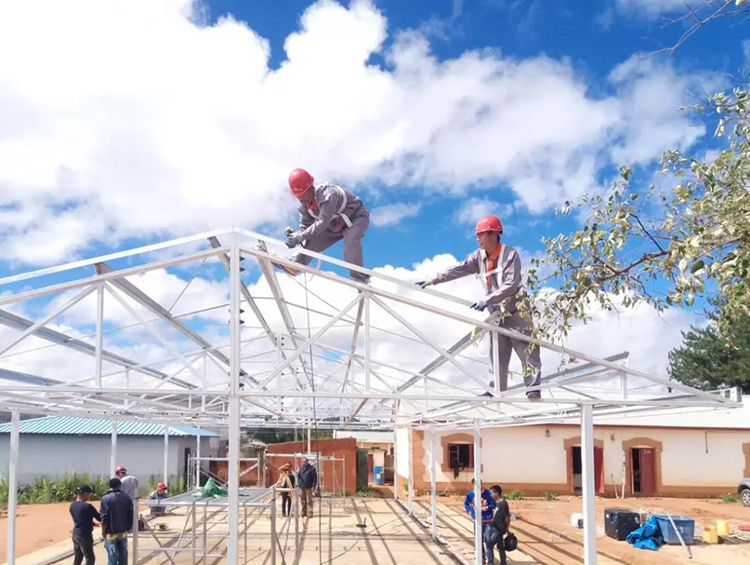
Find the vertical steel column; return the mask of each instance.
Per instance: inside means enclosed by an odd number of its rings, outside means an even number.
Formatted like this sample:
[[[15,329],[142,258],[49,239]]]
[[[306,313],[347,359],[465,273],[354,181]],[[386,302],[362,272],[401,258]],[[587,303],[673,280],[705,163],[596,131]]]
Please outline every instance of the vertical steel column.
[[[276,528],[276,507],[277,503],[276,498],[276,490],[274,486],[272,490],[271,500],[272,502],[270,510],[271,539],[270,561],[271,565],[276,565],[276,554],[278,539]]]
[[[18,473],[20,426],[20,413],[14,409],[11,414],[10,453],[8,475],[8,514],[7,537],[7,563],[12,565],[15,561],[16,523],[16,519],[18,492],[18,486],[17,477]]]
[[[364,291],[363,300],[364,298],[364,346],[365,380],[365,391],[369,393],[371,389],[371,381],[370,358],[371,350],[370,327],[370,307],[371,303],[369,291]],[[354,331],[357,331],[356,327]]]
[[[597,561],[597,546],[595,512],[595,493],[594,460],[593,415],[593,405],[581,405],[581,446],[582,468],[583,498],[584,544],[584,565],[595,565]]]
[[[483,560],[482,517],[481,478],[481,428],[478,420],[474,420],[474,427],[474,501],[475,521],[474,525],[475,529],[475,565],[482,565]]]
[[[169,472],[168,466],[169,458],[169,425],[168,423],[164,425],[164,443],[163,466],[163,482],[168,486]]]
[[[104,288],[103,283],[100,283],[97,288],[97,312],[96,325],[95,348],[95,377],[97,389],[102,387],[102,360],[103,338],[103,322],[104,300]]]
[[[309,456],[312,452],[311,447],[311,428],[309,423],[308,422],[307,437],[307,453]]]
[[[408,427],[408,445],[409,449],[408,454],[408,511],[410,515],[413,515],[413,432],[411,426]]]
[[[106,476],[112,477],[117,463],[117,421],[113,420],[111,423],[111,440],[110,463],[110,468]]]
[[[196,455],[195,476],[195,481],[194,488],[196,489],[200,488],[201,459],[201,445],[202,441],[201,432],[201,428],[199,425],[197,428],[198,433],[197,436]]]
[[[431,488],[431,535],[433,539],[437,538],[436,495],[436,467],[435,444],[435,430],[433,426],[430,430],[430,441],[429,445],[430,453],[430,466]]]
[[[294,505],[293,509],[295,522],[295,552],[299,553],[300,549],[299,544],[300,543],[299,536],[299,490],[298,486],[293,490],[294,498]]]
[[[393,462],[394,472],[393,476],[394,484],[394,499],[399,501],[398,467],[397,463],[398,463],[397,455],[398,447],[398,429],[394,428],[393,433],[394,433],[393,440]]]
[[[239,378],[241,367],[240,305],[241,299],[240,288],[241,278],[240,253],[239,246],[235,244],[230,251],[230,344],[229,433],[228,474],[228,528],[229,536],[227,550],[227,564],[232,565],[239,563],[239,456],[240,434],[240,417]]]
[[[196,540],[196,505],[195,500],[190,507],[191,521],[191,549],[192,565],[196,564],[197,557]]]

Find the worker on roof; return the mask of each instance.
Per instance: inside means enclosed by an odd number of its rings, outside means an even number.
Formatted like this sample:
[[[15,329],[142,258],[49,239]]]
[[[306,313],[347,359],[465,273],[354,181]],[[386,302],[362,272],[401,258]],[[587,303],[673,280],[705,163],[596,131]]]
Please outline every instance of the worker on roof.
[[[331,183],[314,184],[314,179],[305,169],[294,169],[289,176],[289,186],[292,194],[299,199],[300,228],[287,234],[286,243],[289,249],[301,244],[305,249],[316,252],[322,252],[340,240],[344,240],[344,261],[359,266],[363,266],[363,251],[361,242],[369,226],[369,213],[361,199],[349,191]],[[367,275],[351,270],[350,277],[357,282],[367,283],[369,279]],[[306,265],[311,261],[311,257],[301,253],[293,257],[293,261]],[[286,269],[294,275],[293,269]]]
[[[517,251],[501,242],[503,227],[499,217],[490,214],[479,220],[475,229],[479,249],[471,253],[464,261],[429,280],[416,282],[421,287],[439,284],[470,275],[477,275],[486,292],[485,297],[471,305],[472,309],[480,311],[488,309],[490,313],[500,313],[494,323],[503,328],[530,335],[533,328],[531,322],[520,315],[518,308],[519,302],[524,299],[521,283],[521,261]],[[511,351],[515,350],[524,368],[524,379],[527,389],[527,397],[531,400],[538,400],[541,396],[538,386],[541,382],[541,364],[539,347],[528,342],[499,334],[497,356],[500,378],[500,390],[507,390],[507,377]],[[492,366],[494,354],[494,347],[491,339],[490,362]]]

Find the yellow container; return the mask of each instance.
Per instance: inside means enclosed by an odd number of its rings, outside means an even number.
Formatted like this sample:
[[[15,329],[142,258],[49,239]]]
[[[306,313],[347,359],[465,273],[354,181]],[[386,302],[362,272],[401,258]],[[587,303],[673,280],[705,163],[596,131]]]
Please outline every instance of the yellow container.
[[[716,531],[718,536],[729,536],[730,530],[729,521],[720,519],[716,523]]]
[[[703,531],[702,538],[704,543],[711,544],[717,544],[718,542],[717,528],[713,526],[703,527]]]

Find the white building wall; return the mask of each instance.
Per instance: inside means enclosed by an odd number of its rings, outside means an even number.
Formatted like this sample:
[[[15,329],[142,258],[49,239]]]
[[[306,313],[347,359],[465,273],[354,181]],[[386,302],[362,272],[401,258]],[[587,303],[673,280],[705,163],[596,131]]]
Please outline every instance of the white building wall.
[[[53,479],[66,473],[87,473],[93,476],[112,476],[113,471],[110,467],[111,438],[107,436],[78,436],[21,434],[19,450],[19,484],[32,483],[35,477],[45,477]],[[117,439],[117,465],[124,465],[130,473],[138,477],[143,489],[148,488],[148,480],[151,475],[162,476],[164,447],[163,436],[130,436],[120,435]],[[169,477],[179,476],[184,472],[185,447],[190,447],[191,455],[195,454],[197,443],[195,437],[169,437]],[[9,461],[9,434],[0,434],[0,475],[7,476]],[[201,449],[203,457],[209,455],[209,438],[202,438]]]
[[[661,465],[663,486],[703,486],[707,487],[734,486],[742,477],[745,463],[742,445],[750,441],[750,431],[643,428],[599,428],[594,429],[594,438],[603,442],[604,485],[609,488],[614,484],[620,491],[623,479],[623,441],[644,437],[662,443]],[[555,485],[565,485],[567,481],[567,457],[564,442],[567,438],[580,438],[580,429],[574,426],[529,426],[483,429],[482,434],[482,480],[489,483],[529,483]],[[458,433],[449,431],[436,433],[437,482],[469,482],[473,476],[473,471],[463,471],[455,480],[451,471],[442,471],[440,467],[444,457],[441,437]],[[399,474],[407,476],[405,447],[406,439],[399,436]],[[425,434],[422,482],[429,482],[429,448]]]

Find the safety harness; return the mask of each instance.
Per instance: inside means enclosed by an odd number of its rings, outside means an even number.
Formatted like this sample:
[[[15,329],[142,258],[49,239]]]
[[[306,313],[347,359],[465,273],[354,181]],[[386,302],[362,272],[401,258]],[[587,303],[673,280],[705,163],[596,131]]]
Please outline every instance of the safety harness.
[[[345,191],[340,187],[336,185],[329,185],[327,187],[334,189],[340,193],[342,201],[334,217],[340,217],[341,219],[347,227],[351,227],[352,223],[348,216],[343,213],[347,205],[347,196]],[[308,204],[308,211],[313,218],[317,220],[319,216],[319,209],[316,201],[314,200]]]
[[[482,251],[479,268],[480,272],[477,277],[486,288],[487,292],[490,293],[492,289],[492,281],[491,276],[497,274],[502,278],[503,267],[506,257],[506,249],[501,243],[496,250],[488,256],[485,251]]]

